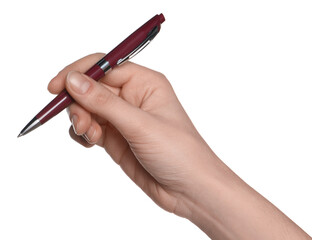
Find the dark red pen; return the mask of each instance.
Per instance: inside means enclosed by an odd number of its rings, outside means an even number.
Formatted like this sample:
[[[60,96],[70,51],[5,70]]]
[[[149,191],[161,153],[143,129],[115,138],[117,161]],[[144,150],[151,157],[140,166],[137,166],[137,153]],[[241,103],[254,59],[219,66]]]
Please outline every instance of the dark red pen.
[[[163,13],[155,16],[148,21],[133,33],[110,52],[89,69],[85,74],[97,81],[98,80],[103,77],[108,70],[112,69],[116,66],[121,64],[134,56],[150,43],[160,30],[161,25],[165,20]],[[65,89],[59,94],[44,108],[24,127],[18,136],[19,137],[23,136],[43,124],[63,110],[67,107],[74,101]]]

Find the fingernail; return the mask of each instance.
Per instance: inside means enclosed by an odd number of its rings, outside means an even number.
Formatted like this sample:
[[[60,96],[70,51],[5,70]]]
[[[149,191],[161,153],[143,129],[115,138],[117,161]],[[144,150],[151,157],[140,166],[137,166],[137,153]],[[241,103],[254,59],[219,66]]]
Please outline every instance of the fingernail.
[[[92,140],[96,133],[96,129],[91,125],[87,132],[83,135],[86,141],[91,144],[93,143]]]
[[[77,135],[77,130],[76,129],[78,122],[78,116],[77,115],[73,115],[71,119],[73,129],[76,135]]]
[[[77,72],[69,72],[67,76],[67,80],[72,90],[79,94],[85,94],[88,90],[90,86],[90,83],[84,76]]]
[[[90,141],[90,140],[86,134],[83,134],[82,137],[90,144],[91,144]]]

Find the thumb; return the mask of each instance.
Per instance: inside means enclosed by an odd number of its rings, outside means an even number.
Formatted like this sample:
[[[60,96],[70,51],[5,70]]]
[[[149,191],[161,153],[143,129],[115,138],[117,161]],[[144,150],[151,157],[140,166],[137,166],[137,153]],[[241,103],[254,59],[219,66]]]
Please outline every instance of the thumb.
[[[125,101],[125,100],[116,95],[103,85],[95,81],[86,75],[73,71],[68,73],[65,86],[69,94],[84,108],[90,112],[95,114],[105,119],[115,126],[120,132],[123,135],[127,138],[138,132],[138,130],[142,128],[143,123],[146,122],[147,113]]]

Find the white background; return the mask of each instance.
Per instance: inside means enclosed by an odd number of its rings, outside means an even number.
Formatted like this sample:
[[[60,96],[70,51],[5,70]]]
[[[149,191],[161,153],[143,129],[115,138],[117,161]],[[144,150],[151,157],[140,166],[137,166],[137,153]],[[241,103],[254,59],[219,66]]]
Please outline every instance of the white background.
[[[221,159],[249,184],[267,198],[311,235],[312,231],[312,196],[311,192],[312,146],[311,82],[312,78],[312,4],[311,0],[213,1],[159,1],[95,1],[45,1],[1,1],[0,6],[1,125],[0,178],[0,240],[41,239],[67,239],[207,239],[206,235],[188,221],[165,212],[157,206],[134,184],[130,181],[104,151],[97,147],[86,149],[71,140],[68,134],[70,123],[65,111],[45,125],[23,138],[15,138],[25,124],[47,103],[53,98],[46,89],[49,80],[68,64],[81,57],[94,52],[107,52],[151,17],[162,12],[166,18],[161,31],[150,46],[134,58],[134,62],[162,72],[168,77],[183,105],[201,134]]]

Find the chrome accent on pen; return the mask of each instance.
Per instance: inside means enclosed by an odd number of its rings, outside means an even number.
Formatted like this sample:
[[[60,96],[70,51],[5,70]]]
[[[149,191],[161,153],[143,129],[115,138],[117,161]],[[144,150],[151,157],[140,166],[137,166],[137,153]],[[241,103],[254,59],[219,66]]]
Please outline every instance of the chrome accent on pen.
[[[153,28],[147,37],[142,43],[126,56],[124,58],[120,59],[117,61],[117,65],[121,65],[121,64],[137,55],[137,54],[145,48],[154,38],[159,32],[159,30],[157,26]]]
[[[111,71],[111,67],[109,62],[103,58],[98,62],[96,63],[106,74],[110,69]]]

